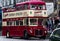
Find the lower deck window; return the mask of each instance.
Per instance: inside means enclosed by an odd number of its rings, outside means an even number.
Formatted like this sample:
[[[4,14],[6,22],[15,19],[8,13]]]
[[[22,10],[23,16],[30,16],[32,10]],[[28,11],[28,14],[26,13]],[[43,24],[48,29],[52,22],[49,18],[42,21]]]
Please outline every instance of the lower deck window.
[[[7,26],[15,26],[15,21],[7,21]]]
[[[19,25],[19,21],[17,19],[16,23],[17,27]]]
[[[19,22],[21,27],[22,25],[23,27],[23,21],[22,20]]]
[[[45,19],[35,18],[24,18],[23,20],[19,20],[13,21],[7,21],[7,26],[26,26],[31,25],[32,26],[43,25],[44,24],[43,20]]]
[[[38,25],[38,21],[36,17],[36,20],[35,18],[31,18],[30,21],[30,25]]]
[[[10,21],[7,21],[7,25],[10,25],[9,22]]]
[[[42,25],[42,23],[43,19],[38,19],[38,24],[41,25]]]

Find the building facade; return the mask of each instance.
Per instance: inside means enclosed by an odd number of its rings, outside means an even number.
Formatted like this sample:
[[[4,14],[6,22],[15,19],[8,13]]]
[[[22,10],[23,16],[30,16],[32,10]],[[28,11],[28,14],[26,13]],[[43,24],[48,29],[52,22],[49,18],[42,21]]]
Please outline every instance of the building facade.
[[[17,3],[28,1],[34,1],[36,0],[2,0],[2,2],[1,2],[3,7],[12,7],[14,4],[14,2]],[[36,1],[41,1],[42,0],[38,0]]]
[[[13,1],[15,0],[2,0],[2,2],[1,2],[3,7],[13,6],[11,5],[13,5]]]

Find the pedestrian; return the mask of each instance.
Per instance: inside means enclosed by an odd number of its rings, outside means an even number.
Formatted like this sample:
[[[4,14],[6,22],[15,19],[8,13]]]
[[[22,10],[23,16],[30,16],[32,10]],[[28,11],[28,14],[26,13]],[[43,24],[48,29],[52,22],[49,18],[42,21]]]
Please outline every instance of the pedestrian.
[[[51,30],[52,30],[53,25],[52,27],[52,20],[50,16],[47,21],[48,25],[49,32]]]
[[[54,30],[55,24],[55,17],[53,17],[52,20],[52,30]]]
[[[55,22],[55,26],[57,26],[59,22],[59,17],[56,17]]]

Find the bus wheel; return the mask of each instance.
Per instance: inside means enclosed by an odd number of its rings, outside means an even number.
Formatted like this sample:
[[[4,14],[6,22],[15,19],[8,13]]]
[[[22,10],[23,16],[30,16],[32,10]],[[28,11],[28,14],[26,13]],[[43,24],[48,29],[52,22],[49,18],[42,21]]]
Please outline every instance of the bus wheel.
[[[10,38],[10,33],[8,32],[6,32],[6,38]]]
[[[28,39],[29,38],[28,35],[27,31],[24,31],[24,39]]]

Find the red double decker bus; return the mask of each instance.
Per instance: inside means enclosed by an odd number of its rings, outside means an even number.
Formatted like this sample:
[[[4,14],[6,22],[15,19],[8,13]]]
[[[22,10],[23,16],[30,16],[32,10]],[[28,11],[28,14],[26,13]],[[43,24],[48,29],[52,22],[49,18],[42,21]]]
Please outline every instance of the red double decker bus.
[[[34,0],[36,1],[29,1],[18,3],[17,3],[15,8],[3,8],[2,21],[2,27],[3,25],[2,30],[2,35],[8,37],[19,37],[28,38],[32,36],[37,37],[44,37],[45,38],[47,34],[47,30],[44,24],[44,22],[47,18],[48,16],[46,8],[46,5],[44,1],[38,1]]]

